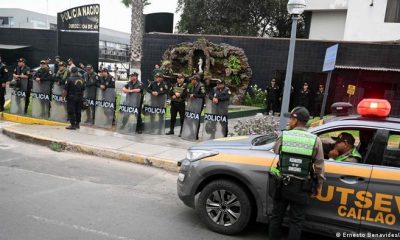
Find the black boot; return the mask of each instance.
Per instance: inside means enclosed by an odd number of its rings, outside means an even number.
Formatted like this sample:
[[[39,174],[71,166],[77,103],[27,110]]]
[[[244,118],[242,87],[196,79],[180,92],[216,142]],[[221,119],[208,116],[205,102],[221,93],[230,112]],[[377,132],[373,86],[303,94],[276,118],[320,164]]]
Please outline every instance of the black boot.
[[[72,125],[66,127],[66,129],[71,130],[76,130],[76,129],[75,125],[74,125],[70,124]]]
[[[174,131],[172,130],[170,130],[170,131],[165,134],[167,135],[174,135]]]
[[[80,129],[80,123],[77,123],[75,126],[76,129]]]

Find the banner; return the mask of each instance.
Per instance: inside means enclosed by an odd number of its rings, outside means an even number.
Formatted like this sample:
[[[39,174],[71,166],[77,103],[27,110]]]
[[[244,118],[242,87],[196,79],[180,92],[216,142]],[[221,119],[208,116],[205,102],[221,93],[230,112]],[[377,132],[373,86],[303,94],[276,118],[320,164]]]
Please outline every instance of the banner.
[[[58,30],[86,31],[91,31],[98,32],[99,30],[100,4],[91,4],[93,5],[88,5],[72,8],[57,14],[58,19],[57,20],[57,24]]]

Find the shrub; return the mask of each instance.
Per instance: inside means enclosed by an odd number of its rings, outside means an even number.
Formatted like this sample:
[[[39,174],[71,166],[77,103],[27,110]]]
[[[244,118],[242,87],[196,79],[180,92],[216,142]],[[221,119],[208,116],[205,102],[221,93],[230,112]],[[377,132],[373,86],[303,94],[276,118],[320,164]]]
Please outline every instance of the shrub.
[[[247,106],[261,107],[263,108],[265,107],[266,99],[267,96],[266,91],[264,91],[255,84],[256,85],[252,85],[245,95],[244,102],[243,104]]]

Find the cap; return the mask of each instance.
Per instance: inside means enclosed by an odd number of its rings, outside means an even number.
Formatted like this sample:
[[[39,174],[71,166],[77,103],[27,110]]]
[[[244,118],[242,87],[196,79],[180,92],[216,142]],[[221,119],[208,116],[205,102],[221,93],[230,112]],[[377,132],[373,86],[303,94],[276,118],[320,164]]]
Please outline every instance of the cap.
[[[77,73],[78,72],[78,68],[76,67],[72,67],[71,69],[71,73]]]
[[[102,72],[107,72],[108,73],[109,72],[107,68],[103,68],[99,71]]]
[[[290,117],[298,119],[299,121],[306,122],[310,119],[310,114],[308,110],[304,107],[296,107],[289,113],[284,113],[285,118],[286,117]]]
[[[217,79],[217,84],[225,84],[225,80],[221,79]]]
[[[74,60],[72,58],[68,58],[67,62],[72,61]]]
[[[182,74],[177,74],[177,78],[184,78],[186,77]]]
[[[92,69],[93,67],[91,64],[87,64],[86,67],[86,69]]]
[[[337,142],[335,143],[345,142],[351,145],[354,145],[355,141],[355,139],[352,134],[346,132],[342,132],[338,137],[333,137],[331,138]]]
[[[65,68],[66,64],[66,63],[62,61],[61,62],[60,61],[58,65],[60,66],[64,66]]]
[[[163,77],[163,74],[159,72],[158,71],[155,75],[155,77]]]
[[[20,58],[16,61],[19,62],[24,62],[25,64],[26,60],[24,58]]]
[[[41,60],[40,63],[41,64],[46,64],[46,61],[45,60]]]
[[[200,81],[200,76],[198,75],[193,75],[190,79],[190,80],[194,80],[192,79],[199,81]]]
[[[134,72],[130,74],[130,76],[134,76],[138,77],[140,75],[136,72]]]

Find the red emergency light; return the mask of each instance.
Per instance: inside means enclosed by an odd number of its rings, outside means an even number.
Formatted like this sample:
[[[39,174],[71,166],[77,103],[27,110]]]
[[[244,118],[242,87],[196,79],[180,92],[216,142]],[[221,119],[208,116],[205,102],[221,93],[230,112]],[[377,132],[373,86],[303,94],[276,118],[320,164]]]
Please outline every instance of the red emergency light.
[[[391,110],[391,105],[387,100],[383,99],[364,99],[358,104],[357,109],[358,114],[363,115],[361,116],[380,117],[388,117]]]

